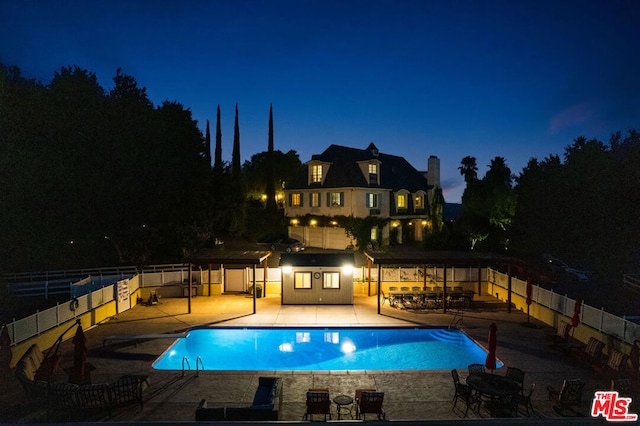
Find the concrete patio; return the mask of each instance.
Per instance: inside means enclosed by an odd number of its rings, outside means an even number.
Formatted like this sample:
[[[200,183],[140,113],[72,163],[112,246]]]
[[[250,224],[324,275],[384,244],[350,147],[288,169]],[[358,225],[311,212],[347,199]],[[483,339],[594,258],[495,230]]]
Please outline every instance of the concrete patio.
[[[191,313],[187,314],[187,298],[161,299],[159,304],[151,306],[139,305],[85,332],[89,349],[88,361],[96,368],[91,374],[93,383],[107,382],[125,374],[144,374],[150,376],[150,387],[145,391],[144,406],[134,405],[113,410],[112,417],[86,418],[86,420],[113,422],[194,422],[196,406],[201,399],[206,399],[209,407],[250,405],[259,376],[277,376],[283,378],[283,398],[281,420],[289,422],[301,422],[305,411],[305,393],[310,388],[328,388],[332,398],[340,394],[353,395],[356,388],[374,388],[385,393],[384,408],[388,421],[424,423],[430,421],[445,423],[464,420],[464,402],[452,410],[453,385],[450,371],[363,371],[293,372],[265,371],[227,372],[203,371],[197,377],[195,372],[165,371],[153,370],[152,363],[173,341],[169,339],[157,339],[138,342],[124,341],[103,342],[107,336],[173,333],[202,325],[267,326],[387,326],[410,325],[449,326],[452,322],[485,347],[490,323],[495,322],[498,328],[497,357],[507,366],[519,367],[525,371],[525,389],[535,382],[537,387],[532,397],[534,412],[528,419],[522,411],[518,419],[502,419],[503,423],[582,423],[588,422],[607,423],[603,418],[592,419],[589,414],[594,390],[607,388],[607,384],[599,380],[586,368],[574,365],[565,354],[547,346],[545,336],[552,328],[532,319],[528,323],[526,313],[514,310],[508,314],[506,305],[487,295],[477,299],[474,309],[460,313],[454,310],[447,313],[402,311],[383,305],[382,315],[377,314],[377,297],[356,297],[353,306],[281,306],[279,295],[257,299],[257,313],[252,315],[253,299],[243,294],[192,298]],[[46,421],[46,411],[28,406],[19,383],[11,377],[3,391],[0,421],[18,423]],[[582,406],[573,418],[559,417],[547,396],[546,386],[560,387],[564,378],[580,378],[586,383]],[[61,367],[73,365],[73,345],[69,339],[62,346],[63,355]],[[480,418],[477,413],[469,412],[466,422],[494,422],[498,419]],[[337,417],[333,404],[333,422]],[[460,370],[463,381],[467,373]],[[66,380],[63,372],[58,380]]]

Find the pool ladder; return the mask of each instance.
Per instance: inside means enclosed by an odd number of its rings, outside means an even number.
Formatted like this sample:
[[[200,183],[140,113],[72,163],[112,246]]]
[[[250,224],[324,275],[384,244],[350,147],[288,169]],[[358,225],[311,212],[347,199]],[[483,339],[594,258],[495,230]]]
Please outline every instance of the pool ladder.
[[[191,369],[190,364],[187,356],[185,354],[182,359],[182,377],[186,376],[185,375],[185,363],[188,371],[192,370]],[[200,356],[197,356],[196,361],[196,376],[197,378],[199,376],[200,366],[203,371],[204,367],[203,362]]]
[[[463,324],[463,316],[464,310],[460,310],[455,313],[455,314],[452,320],[449,325],[449,329],[457,327],[459,324]]]

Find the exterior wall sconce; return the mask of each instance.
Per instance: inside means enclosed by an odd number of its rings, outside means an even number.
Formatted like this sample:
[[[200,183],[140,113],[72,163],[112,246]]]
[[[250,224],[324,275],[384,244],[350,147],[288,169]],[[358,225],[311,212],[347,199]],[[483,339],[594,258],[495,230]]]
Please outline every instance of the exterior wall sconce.
[[[310,226],[316,226],[317,224],[317,220],[313,219],[311,220],[310,221]]]
[[[292,219],[290,223],[295,226],[297,226],[299,223],[298,219]]]

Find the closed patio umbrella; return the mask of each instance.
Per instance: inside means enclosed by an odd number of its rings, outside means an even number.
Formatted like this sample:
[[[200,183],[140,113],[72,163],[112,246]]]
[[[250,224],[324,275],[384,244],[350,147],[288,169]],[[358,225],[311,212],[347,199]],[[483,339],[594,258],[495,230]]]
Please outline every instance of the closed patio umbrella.
[[[497,338],[497,327],[495,323],[492,323],[490,327],[488,339],[488,353],[485,362],[485,368],[492,371],[496,369],[496,360]]]
[[[81,324],[78,324],[77,330],[72,342],[74,345],[74,361],[73,368],[70,375],[69,382],[80,385],[85,383],[86,365],[87,350],[86,343],[86,339]]]
[[[10,346],[11,342],[7,326],[3,326],[2,330],[0,333],[0,374],[4,378],[11,376],[11,370],[10,363],[12,358],[12,354]]]
[[[580,322],[580,315],[582,300],[578,298],[575,302],[574,309],[574,313],[572,319],[571,324],[574,328],[578,326]]]

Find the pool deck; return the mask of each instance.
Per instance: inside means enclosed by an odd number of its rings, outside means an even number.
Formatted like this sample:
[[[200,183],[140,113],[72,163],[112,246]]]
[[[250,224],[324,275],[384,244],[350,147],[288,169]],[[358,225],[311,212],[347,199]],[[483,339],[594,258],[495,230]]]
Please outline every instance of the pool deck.
[[[257,299],[257,314],[252,314],[253,299],[244,294],[192,298],[192,313],[187,314],[187,298],[161,299],[159,304],[151,306],[139,305],[99,325],[85,331],[89,352],[88,360],[96,369],[90,373],[93,383],[107,382],[125,374],[144,374],[150,376],[150,385],[144,395],[144,408],[134,405],[113,410],[112,416],[89,419],[111,422],[194,422],[196,406],[201,399],[206,399],[209,407],[246,406],[251,404],[259,376],[280,376],[283,380],[283,396],[281,420],[291,422],[301,422],[305,411],[305,395],[308,388],[329,388],[331,398],[341,394],[353,395],[356,388],[374,388],[385,393],[384,408],[389,421],[423,423],[430,421],[441,424],[464,419],[464,402],[452,410],[453,385],[450,371],[358,371],[298,372],[254,371],[241,372],[189,371],[183,376],[182,372],[154,370],[150,365],[173,341],[158,335],[180,333],[192,327],[203,325],[250,326],[385,326],[412,325],[447,326],[454,323],[472,338],[485,347],[490,323],[497,323],[497,356],[505,365],[521,368],[526,372],[525,389],[535,382],[537,387],[532,397],[534,412],[530,418],[518,417],[518,423],[606,423],[603,418],[591,419],[589,415],[593,393],[596,389],[606,389],[607,385],[591,373],[589,369],[573,364],[565,354],[548,346],[544,336],[554,329],[532,319],[528,323],[526,313],[514,310],[508,314],[506,305],[488,296],[480,298],[474,310],[463,311],[462,316],[453,310],[447,313],[402,311],[384,306],[382,311],[396,316],[377,315],[377,297],[356,297],[353,306],[281,306],[279,295]],[[0,398],[0,422],[19,423],[41,422],[46,420],[43,411],[28,408],[21,388],[15,379],[9,377]],[[547,397],[546,386],[560,387],[564,378],[580,378],[586,383],[582,406],[574,417],[559,417]],[[65,380],[63,369],[73,364],[73,346],[70,339],[63,343],[62,374],[58,379]],[[481,419],[475,412],[469,412],[466,423],[495,423],[496,419]],[[144,340],[129,340],[124,337],[146,335]],[[514,423],[515,419],[505,419],[503,423]],[[463,381],[467,371],[460,370]],[[334,422],[337,417],[332,403]],[[505,367],[495,373],[504,374]],[[109,341],[114,335],[121,338]]]

